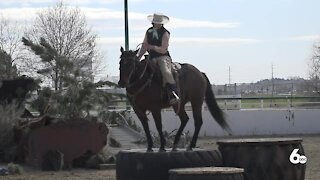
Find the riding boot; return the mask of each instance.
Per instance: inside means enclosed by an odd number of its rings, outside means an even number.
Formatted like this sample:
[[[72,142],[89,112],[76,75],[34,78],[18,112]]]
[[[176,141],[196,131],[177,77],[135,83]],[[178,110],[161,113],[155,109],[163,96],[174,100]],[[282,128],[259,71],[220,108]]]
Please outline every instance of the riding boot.
[[[173,105],[179,102],[180,98],[179,99],[177,88],[175,84],[171,84],[167,83],[166,85],[168,94],[169,102],[170,105]]]

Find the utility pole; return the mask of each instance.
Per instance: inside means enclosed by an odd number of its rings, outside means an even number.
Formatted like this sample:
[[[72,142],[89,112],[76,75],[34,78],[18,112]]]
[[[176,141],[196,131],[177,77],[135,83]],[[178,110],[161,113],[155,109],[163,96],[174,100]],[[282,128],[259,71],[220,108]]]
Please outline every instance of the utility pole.
[[[228,88],[228,92],[229,90],[231,95],[231,70],[230,65],[228,71],[229,77],[229,81]]]
[[[274,94],[274,68],[273,64],[271,64],[272,76],[271,83],[272,81],[272,98]]]
[[[229,65],[229,71],[228,69],[229,75],[229,87],[231,84],[231,70]]]
[[[128,27],[128,0],[124,0],[124,8],[125,24],[125,50],[128,51],[129,49],[129,42]]]

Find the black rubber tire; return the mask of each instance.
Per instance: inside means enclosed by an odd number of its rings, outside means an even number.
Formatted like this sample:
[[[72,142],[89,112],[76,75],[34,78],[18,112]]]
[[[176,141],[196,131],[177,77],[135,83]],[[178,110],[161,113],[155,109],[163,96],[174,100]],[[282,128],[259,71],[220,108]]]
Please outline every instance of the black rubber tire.
[[[222,140],[217,142],[218,146],[223,158],[223,162],[224,166],[233,167],[237,167],[244,168],[244,180],[252,180],[256,179],[263,180],[304,180],[305,176],[306,164],[292,164],[289,160],[290,155],[294,149],[299,149],[299,155],[305,155],[303,147],[301,143],[303,139],[295,138],[259,138],[257,139],[240,139]]]
[[[169,150],[165,152],[159,152],[155,149],[154,152],[146,152],[146,149],[134,149],[128,150],[120,151],[117,156],[116,161],[116,172],[117,180],[169,180],[169,170],[177,168],[197,167],[201,167],[222,166],[222,159],[220,153],[216,150],[210,150],[194,149],[193,151],[179,150],[173,152]]]

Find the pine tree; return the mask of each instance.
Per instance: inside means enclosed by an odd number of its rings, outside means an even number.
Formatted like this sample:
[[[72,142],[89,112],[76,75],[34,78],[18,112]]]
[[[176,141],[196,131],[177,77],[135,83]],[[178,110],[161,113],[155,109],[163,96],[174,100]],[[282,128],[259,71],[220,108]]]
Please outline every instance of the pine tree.
[[[25,38],[21,39],[25,45],[30,47],[33,52],[41,58],[41,62],[44,64],[44,68],[39,70],[38,73],[45,74],[49,74],[54,77],[55,83],[55,89],[52,93],[50,89],[46,88],[40,94],[44,94],[44,97],[40,96],[35,104],[39,108],[43,107],[44,102],[40,101],[46,101],[51,105],[50,112],[66,119],[78,119],[88,117],[89,111],[98,107],[105,107],[107,102],[108,102],[112,96],[99,90],[95,87],[105,83],[94,83],[83,76],[85,74],[82,69],[75,65],[67,58],[63,56],[59,56],[56,50],[48,44],[44,38],[40,38],[40,44],[36,44]],[[58,88],[58,82],[62,83],[62,88]],[[40,112],[44,112],[43,108]],[[50,100],[47,100],[49,96]]]
[[[17,66],[12,63],[12,59],[10,55],[8,54],[4,50],[0,49],[0,79],[12,79],[18,76]]]

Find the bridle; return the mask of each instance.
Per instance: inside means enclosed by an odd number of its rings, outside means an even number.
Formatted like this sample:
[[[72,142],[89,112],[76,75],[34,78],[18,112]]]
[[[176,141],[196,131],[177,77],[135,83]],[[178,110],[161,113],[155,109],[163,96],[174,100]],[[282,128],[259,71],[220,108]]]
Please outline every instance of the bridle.
[[[136,64],[138,60],[136,59],[134,59],[135,63],[134,61],[133,67],[129,74],[129,78],[128,76],[129,82],[127,86],[126,84],[127,94],[127,95],[133,99],[133,103],[135,98],[135,97],[142,92],[145,88],[151,84],[153,78],[154,72],[152,72],[149,76],[147,80],[145,80],[142,78],[146,75],[146,71],[148,66],[149,60],[146,60],[146,62],[142,72],[137,80],[132,81],[133,74],[135,73],[137,69]],[[139,83],[140,85],[142,81],[146,81],[140,86],[139,88]],[[128,93],[131,89],[133,92]],[[138,90],[133,90],[136,89]]]
[[[134,74],[134,73],[136,69],[136,63],[138,62],[135,62],[133,67],[130,73],[128,78],[129,78],[129,83],[126,88],[129,88],[133,86],[139,82],[143,77],[146,72],[146,71],[148,64],[149,61],[147,61],[144,67],[143,71],[137,80],[136,80],[132,82],[130,82],[131,79],[133,74]]]
[[[132,79],[132,75],[133,75],[136,68],[136,59],[134,59],[134,62],[133,67],[130,72],[128,77],[129,81],[128,79],[129,82],[128,83],[130,84],[126,85],[126,88],[130,88],[132,85],[130,82],[131,77]]]

